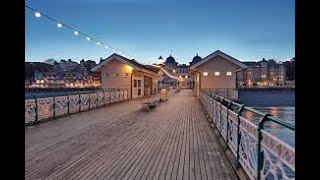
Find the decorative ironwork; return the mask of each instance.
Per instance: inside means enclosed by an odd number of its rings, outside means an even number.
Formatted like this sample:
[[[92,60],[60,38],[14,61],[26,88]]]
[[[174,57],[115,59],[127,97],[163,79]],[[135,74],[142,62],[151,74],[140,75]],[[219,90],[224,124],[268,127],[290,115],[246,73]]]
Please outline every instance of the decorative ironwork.
[[[80,94],[80,102],[81,100],[80,106],[80,110],[82,111],[90,109],[89,108],[89,94]]]
[[[263,135],[262,143],[262,147],[264,154],[264,161],[261,174],[262,179],[294,179],[295,163],[295,149],[290,146],[282,141],[278,138],[263,130],[262,131],[262,137]]]
[[[78,112],[80,108],[79,107],[79,95],[70,95],[69,98],[69,112],[70,114]]]
[[[97,93],[90,93],[90,109],[93,109],[97,107],[97,102],[98,104],[97,99],[98,101]]]
[[[54,98],[55,100],[55,116],[59,116],[66,115],[68,112],[68,96],[58,96]]]
[[[206,110],[223,138],[227,141],[228,146],[246,172],[250,179],[295,179],[295,149],[280,139],[263,130],[263,124],[259,125],[260,129],[250,121],[240,116],[243,109],[245,109],[264,117],[267,122],[267,120],[281,125],[292,130],[295,129],[294,125],[288,124],[282,120],[272,119],[267,115],[252,109],[248,108],[243,105],[235,103],[227,99],[223,99],[221,96],[213,95],[211,91],[201,91],[200,96],[200,100]],[[231,109],[229,109],[221,103],[224,102],[239,107],[239,115]],[[261,136],[258,135],[260,131]],[[228,90],[227,93],[231,93]]]
[[[37,103],[38,107],[37,109],[38,115],[38,120],[46,119],[52,117],[53,117],[54,113],[53,108],[53,97],[49,97],[45,98],[41,98],[37,99]]]
[[[104,101],[105,99],[105,104],[111,103],[110,102],[110,93],[111,92],[107,91],[105,93],[105,97]]]
[[[28,123],[36,121],[36,106],[35,102],[36,103],[35,99],[26,99],[25,102],[25,123]]]
[[[105,104],[104,99],[104,92],[102,91],[100,92],[98,92],[98,106],[100,107],[104,105]]]
[[[78,94],[61,96],[47,97],[43,98],[25,99],[25,124],[29,124],[29,123],[44,119],[76,113],[82,111],[99,107],[111,102],[122,101],[125,99],[128,99],[128,89],[123,89],[125,90],[120,90],[100,91],[88,94],[89,93],[83,94]]]

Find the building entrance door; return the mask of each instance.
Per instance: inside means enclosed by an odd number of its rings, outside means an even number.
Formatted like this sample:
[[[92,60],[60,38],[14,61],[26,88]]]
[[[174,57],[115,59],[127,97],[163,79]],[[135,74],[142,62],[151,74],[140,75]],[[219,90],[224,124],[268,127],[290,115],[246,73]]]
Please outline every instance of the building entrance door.
[[[143,78],[140,76],[133,76],[132,81],[132,96],[133,100],[135,98],[141,97],[142,95],[142,89],[143,85],[142,87],[143,81],[142,83]]]

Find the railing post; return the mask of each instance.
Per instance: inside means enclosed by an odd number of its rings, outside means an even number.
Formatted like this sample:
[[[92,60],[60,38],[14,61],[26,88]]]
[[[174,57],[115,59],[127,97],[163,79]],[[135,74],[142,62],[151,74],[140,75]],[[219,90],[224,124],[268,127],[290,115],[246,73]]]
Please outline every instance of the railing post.
[[[79,102],[78,100],[79,106],[79,111],[78,112],[82,111],[81,110],[81,98],[80,91],[78,91],[79,95]]]
[[[220,105],[220,126],[219,124],[220,128],[220,133],[223,133],[221,132],[222,128],[222,104],[224,100],[224,98],[222,97]]]
[[[237,118],[238,123],[237,126],[237,157],[236,157],[237,159],[236,168],[239,168],[240,166],[239,157],[240,159],[239,149],[240,151],[240,145],[241,135],[240,126],[241,120],[240,122],[240,117],[244,109],[245,105],[243,105],[245,104],[241,105],[238,111]]]
[[[69,108],[70,104],[70,100],[68,92],[66,93],[67,95],[67,107],[68,107],[67,112],[68,116],[70,113],[70,106]]]
[[[105,93],[104,89],[102,89],[103,97],[103,106],[105,106],[106,105],[105,100]]]
[[[99,102],[98,91],[96,91],[97,95],[96,104],[96,108],[100,107],[99,106]]]
[[[55,105],[56,107],[55,99],[55,95],[56,94],[52,93],[53,99],[53,105],[52,103],[53,109],[53,118],[54,118],[56,114],[55,110],[56,111]]]
[[[226,138],[226,142],[228,146],[228,140],[229,126],[229,111],[231,106],[233,102],[234,101],[230,101],[227,106],[227,123]]]
[[[263,167],[264,155],[264,154],[261,147],[262,135],[261,130],[263,129],[264,123],[268,120],[268,116],[270,116],[270,114],[265,114],[260,120],[258,126],[258,133],[257,150],[257,179],[260,180],[261,178],[261,171]]]
[[[90,90],[88,94],[89,94],[89,106],[88,110],[90,110],[90,105],[91,99],[90,101],[91,97],[90,99],[90,93],[91,95]]]
[[[36,95],[33,95],[33,96],[35,99],[35,123],[38,122],[38,106],[37,99]]]

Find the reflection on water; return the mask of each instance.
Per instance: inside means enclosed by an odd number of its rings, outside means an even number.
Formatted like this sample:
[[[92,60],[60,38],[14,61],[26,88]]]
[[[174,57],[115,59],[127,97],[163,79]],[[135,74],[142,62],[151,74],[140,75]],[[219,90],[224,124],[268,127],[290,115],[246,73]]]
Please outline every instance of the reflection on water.
[[[251,107],[257,110],[262,112],[271,114],[271,115],[283,120],[287,121],[293,124],[295,124],[295,107]],[[271,122],[266,122],[265,125],[265,130],[276,136],[294,147],[295,147],[295,132],[275,123]],[[244,111],[243,114],[244,117],[249,120],[256,124],[258,124],[259,120],[261,117],[249,111]]]

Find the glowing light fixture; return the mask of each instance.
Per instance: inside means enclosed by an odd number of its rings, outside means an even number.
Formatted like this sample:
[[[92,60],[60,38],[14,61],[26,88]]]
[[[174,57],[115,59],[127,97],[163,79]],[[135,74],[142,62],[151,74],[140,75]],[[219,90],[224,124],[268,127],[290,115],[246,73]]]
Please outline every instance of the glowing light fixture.
[[[203,76],[208,76],[208,72],[203,72]]]
[[[97,45],[100,45],[102,43],[98,42],[97,41]]]
[[[61,23],[57,23],[57,27],[60,28],[62,28],[62,24]]]
[[[41,13],[37,12],[35,12],[35,16],[38,18],[42,17],[41,16]]]
[[[89,37],[85,38],[89,41],[92,39]]]
[[[78,35],[79,34],[78,31],[74,31],[74,35]]]

